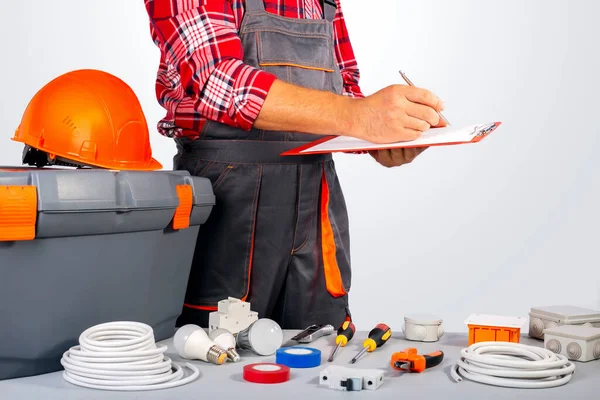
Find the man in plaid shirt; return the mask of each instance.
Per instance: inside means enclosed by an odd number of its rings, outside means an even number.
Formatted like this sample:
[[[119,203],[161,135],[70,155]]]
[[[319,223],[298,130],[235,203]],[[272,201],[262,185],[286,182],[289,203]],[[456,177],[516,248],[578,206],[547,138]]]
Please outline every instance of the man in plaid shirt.
[[[158,125],[159,133],[175,139],[178,149],[173,168],[209,178],[218,201],[207,222],[200,230],[183,310],[177,325],[192,323],[207,327],[209,312],[216,310],[217,301],[230,297],[249,301],[262,318],[272,318],[285,329],[300,329],[313,324],[340,324],[351,317],[348,300],[351,278],[348,218],[344,198],[331,155],[279,156],[282,152],[327,135],[341,135],[382,143],[416,139],[425,130],[441,124],[438,112],[443,109],[441,100],[425,89],[401,85],[389,86],[370,96],[363,95],[359,86],[359,72],[345,22],[340,0],[144,0],[150,20],[151,35],[161,54],[156,84],[157,99],[167,112]],[[400,149],[370,152],[374,159],[387,168],[410,163],[423,149]]]

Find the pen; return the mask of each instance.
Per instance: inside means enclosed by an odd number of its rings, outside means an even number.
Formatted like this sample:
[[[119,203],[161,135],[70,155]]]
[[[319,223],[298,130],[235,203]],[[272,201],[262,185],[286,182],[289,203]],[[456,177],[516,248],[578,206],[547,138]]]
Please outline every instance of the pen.
[[[405,81],[409,86],[415,86],[406,75],[403,71],[399,71],[400,74]],[[441,112],[437,112],[440,117],[446,124],[448,126],[450,125],[449,121],[443,116]]]

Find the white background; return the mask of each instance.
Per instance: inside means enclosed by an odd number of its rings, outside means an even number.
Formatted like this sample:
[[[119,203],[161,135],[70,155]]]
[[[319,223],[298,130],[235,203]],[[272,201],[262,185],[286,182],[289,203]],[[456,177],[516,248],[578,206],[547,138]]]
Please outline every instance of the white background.
[[[502,120],[502,127],[480,144],[428,150],[410,166],[387,170],[366,156],[337,156],[339,172],[347,198],[351,221],[354,274],[350,301],[357,328],[366,330],[378,322],[386,322],[395,330],[399,331],[405,314],[432,312],[443,318],[446,330],[464,330],[463,320],[472,312],[526,316],[532,306],[562,304],[600,308],[599,208],[600,202],[600,145],[597,108],[600,104],[600,62],[598,50],[600,3],[596,1],[486,0],[380,0],[376,2],[342,0],[347,22],[362,73],[362,89],[367,94],[401,81],[397,71],[403,68],[417,85],[431,89],[446,101],[446,117],[455,125]],[[83,1],[79,0],[0,0],[1,75],[0,118],[1,134],[0,165],[20,165],[22,145],[9,141],[29,100],[39,88],[58,75],[79,68],[96,68],[115,74],[131,85],[141,100],[151,127],[154,156],[167,168],[171,167],[174,145],[154,132],[155,124],[165,114],[154,98],[154,81],[159,53],[150,39],[147,18],[142,0]]]

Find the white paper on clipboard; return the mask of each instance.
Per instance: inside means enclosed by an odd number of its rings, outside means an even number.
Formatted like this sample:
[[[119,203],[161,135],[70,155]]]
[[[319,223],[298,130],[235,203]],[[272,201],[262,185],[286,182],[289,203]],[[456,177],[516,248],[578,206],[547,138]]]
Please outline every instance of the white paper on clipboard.
[[[497,129],[501,122],[491,122],[489,123],[458,127],[451,126],[439,128],[433,128],[423,133],[421,137],[412,141],[407,141],[388,144],[377,144],[355,138],[340,136],[329,136],[285,152],[283,155],[294,155],[317,154],[340,152],[352,152],[385,149],[416,147],[422,147],[452,145],[478,142]]]

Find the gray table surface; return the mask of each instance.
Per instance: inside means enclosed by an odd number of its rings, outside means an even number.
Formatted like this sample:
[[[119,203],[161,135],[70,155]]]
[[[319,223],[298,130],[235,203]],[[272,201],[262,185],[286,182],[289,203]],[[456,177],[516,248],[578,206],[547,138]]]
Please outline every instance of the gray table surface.
[[[63,400],[82,399],[195,399],[287,399],[338,399],[354,397],[381,399],[401,398],[408,399],[514,399],[600,399],[600,361],[577,363],[575,373],[570,382],[564,386],[548,389],[516,389],[491,386],[469,381],[456,383],[450,379],[450,370],[458,358],[460,350],[468,345],[466,334],[446,333],[439,342],[431,343],[412,342],[404,340],[402,333],[396,333],[383,347],[362,357],[353,367],[360,368],[372,368],[385,370],[384,386],[375,391],[345,392],[318,387],[320,371],[330,364],[326,360],[333,346],[333,336],[320,339],[306,346],[320,349],[323,353],[323,362],[320,367],[309,369],[292,369],[290,381],[282,384],[262,385],[245,382],[242,377],[242,365],[257,362],[275,362],[275,356],[259,357],[246,352],[241,353],[242,361],[238,363],[229,363],[219,366],[201,362],[193,363],[200,368],[200,376],[196,381],[181,387],[159,391],[127,392],[97,391],[78,387],[63,381],[61,372],[34,377],[0,381],[0,399],[59,399]],[[446,354],[443,363],[439,366],[421,373],[400,374],[389,367],[391,353],[415,346],[422,355],[440,349]],[[358,332],[347,347],[341,349],[333,363],[337,365],[350,366],[349,361],[358,352],[367,332]],[[183,361],[174,351],[171,340],[162,342],[170,347],[166,354],[175,362]],[[542,347],[544,342],[523,336],[520,343]],[[286,346],[295,344],[288,341],[297,331],[285,332]]]

